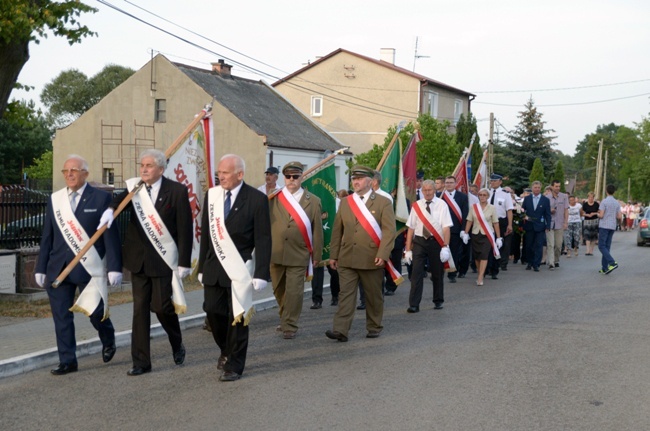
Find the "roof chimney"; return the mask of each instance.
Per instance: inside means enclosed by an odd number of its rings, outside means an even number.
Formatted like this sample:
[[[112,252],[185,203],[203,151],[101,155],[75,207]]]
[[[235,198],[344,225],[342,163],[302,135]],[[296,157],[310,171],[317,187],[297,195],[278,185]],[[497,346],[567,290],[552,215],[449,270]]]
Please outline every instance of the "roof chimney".
[[[381,48],[380,51],[380,60],[383,61],[387,62],[393,65],[395,64],[395,49],[393,48]]]
[[[220,76],[225,77],[230,77],[231,75],[231,71],[232,65],[226,64],[224,60],[223,59],[219,59],[217,63],[211,63],[212,67],[212,71],[217,72]]]

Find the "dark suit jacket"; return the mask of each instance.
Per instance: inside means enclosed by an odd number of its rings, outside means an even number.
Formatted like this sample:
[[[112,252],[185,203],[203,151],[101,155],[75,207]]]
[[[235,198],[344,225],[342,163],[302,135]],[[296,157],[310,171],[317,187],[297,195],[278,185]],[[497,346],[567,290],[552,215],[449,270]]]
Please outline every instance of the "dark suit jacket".
[[[466,220],[469,210],[469,203],[467,195],[459,191],[455,191],[454,196],[454,200],[458,205],[460,207],[462,220],[459,220],[456,216],[454,211],[449,205],[449,211],[454,225],[450,228],[450,233],[454,234],[458,234],[465,229],[466,224]],[[440,195],[440,198],[444,200]]]
[[[367,207],[381,228],[382,236],[379,247],[377,246],[359,222],[350,206],[347,197],[341,200],[340,206],[335,218],[330,245],[330,259],[338,260],[338,265],[344,267],[367,270],[378,269],[374,262],[377,257],[386,261],[390,259],[391,252],[394,246],[396,230],[394,210],[391,203],[387,198],[372,192],[365,203]]]
[[[58,226],[56,226],[51,198],[48,202],[38,260],[35,273],[45,273],[49,282],[53,282],[63,269],[68,265],[75,255],[65,241]],[[101,216],[108,207],[111,201],[111,194],[87,185],[77,205],[75,216],[90,238],[96,232]],[[112,225],[98,240],[94,245],[100,257],[106,257],[108,271],[117,272],[122,272],[122,264],[119,233],[116,225]],[[66,279],[76,285],[83,285],[88,283],[91,278],[82,265],[78,263]]]
[[[522,206],[528,218],[524,223],[524,230],[529,231],[541,232],[550,229],[551,221],[550,202],[548,198],[540,194],[538,205],[536,209],[534,209],[533,196],[532,194],[525,197]]]
[[[255,250],[255,266],[253,278],[270,280],[270,263],[272,243],[268,197],[264,193],[244,183],[233,203],[225,223],[228,233],[238,250],[244,262],[250,259],[254,248]],[[206,192],[203,208],[200,251],[198,267],[198,272],[203,274],[202,281],[205,285],[219,285],[223,287],[231,286],[231,281],[216,255],[210,236],[209,224],[208,197]]]
[[[177,246],[179,255],[178,260],[178,265],[187,268],[191,267],[191,257],[193,241],[193,223],[189,201],[187,186],[163,177],[162,182],[155,204],[155,208],[172,236]],[[130,218],[123,247],[124,266],[133,273],[142,273],[148,277],[171,276],[171,269],[160,256],[147,237],[140,223],[137,219],[132,203],[129,203]],[[124,198],[129,194],[127,190],[113,199],[110,207],[117,208]]]

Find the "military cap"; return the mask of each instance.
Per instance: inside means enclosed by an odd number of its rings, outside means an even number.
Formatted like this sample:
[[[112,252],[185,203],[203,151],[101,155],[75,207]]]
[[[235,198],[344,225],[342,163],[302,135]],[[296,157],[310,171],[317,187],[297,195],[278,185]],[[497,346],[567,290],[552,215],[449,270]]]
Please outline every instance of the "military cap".
[[[272,166],[271,166],[266,169],[265,173],[275,174],[279,174],[279,171],[276,167]]]
[[[286,164],[285,164],[281,171],[284,173],[287,171],[298,171],[302,173],[304,169],[302,163],[297,161],[292,161]]]
[[[352,167],[351,172],[351,176],[354,177],[368,177],[373,178],[374,176],[374,170],[368,167],[360,165],[356,165]]]
[[[416,178],[419,179],[423,179],[425,175],[424,171],[422,170],[418,170],[416,173]]]
[[[491,173],[490,179],[491,181],[496,180],[502,180],[503,176],[498,174],[494,173],[492,175]]]

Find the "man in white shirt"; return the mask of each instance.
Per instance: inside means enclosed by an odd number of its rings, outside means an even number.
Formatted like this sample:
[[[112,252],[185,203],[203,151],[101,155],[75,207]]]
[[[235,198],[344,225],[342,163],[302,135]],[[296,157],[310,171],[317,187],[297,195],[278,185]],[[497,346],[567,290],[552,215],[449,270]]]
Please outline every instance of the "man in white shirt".
[[[276,191],[280,189],[277,184],[278,177],[279,171],[276,167],[270,166],[265,172],[265,183],[258,187],[258,190],[268,195],[272,194]]]
[[[493,254],[489,254],[487,273],[491,275],[492,279],[496,279],[500,270],[507,271],[507,266],[509,259],[512,237],[512,226],[514,205],[510,193],[501,188],[502,182],[502,176],[493,172],[490,178],[490,196],[488,202],[495,207],[497,216],[499,220],[499,225],[500,231],[503,235],[503,246],[500,251],[502,257],[498,260],[494,258]]]

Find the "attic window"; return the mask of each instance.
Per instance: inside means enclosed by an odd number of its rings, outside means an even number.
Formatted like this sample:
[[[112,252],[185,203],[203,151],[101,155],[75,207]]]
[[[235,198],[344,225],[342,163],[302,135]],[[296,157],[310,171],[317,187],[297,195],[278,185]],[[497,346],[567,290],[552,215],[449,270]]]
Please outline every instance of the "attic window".
[[[323,97],[321,96],[312,96],[311,99],[311,116],[314,117],[318,117],[322,116],[323,106]]]
[[[463,101],[459,99],[455,99],[454,104],[454,124],[455,124],[459,121],[460,117],[463,112]]]
[[[156,99],[155,102],[155,117],[154,122],[165,123],[166,121],[166,99]]]

